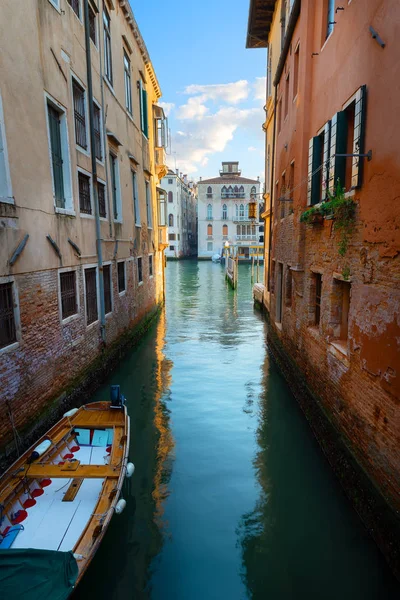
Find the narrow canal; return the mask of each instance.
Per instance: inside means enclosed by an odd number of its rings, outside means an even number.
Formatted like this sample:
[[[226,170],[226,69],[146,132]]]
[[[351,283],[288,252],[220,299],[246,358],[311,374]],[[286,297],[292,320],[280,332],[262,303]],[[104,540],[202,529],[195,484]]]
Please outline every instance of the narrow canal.
[[[234,600],[251,599],[364,600],[398,598],[398,588],[385,563],[344,496],[285,381],[267,353],[265,322],[252,305],[250,265],[239,266],[239,288],[235,294],[226,286],[221,266],[210,262],[167,263],[167,309],[137,347],[122,362],[94,399],[108,397],[109,384],[118,382],[127,398],[131,424],[131,458],[137,467],[129,490],[125,490],[127,508],[121,516],[115,515],[103,543],[73,599],[120,600]]]

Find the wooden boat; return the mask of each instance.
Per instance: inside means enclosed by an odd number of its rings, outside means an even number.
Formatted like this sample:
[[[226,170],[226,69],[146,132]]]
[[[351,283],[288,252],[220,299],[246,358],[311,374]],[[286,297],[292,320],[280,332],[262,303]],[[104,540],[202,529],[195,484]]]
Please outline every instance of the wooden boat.
[[[101,542],[114,512],[121,513],[126,503],[120,496],[124,477],[133,475],[134,465],[128,462],[129,436],[129,418],[118,386],[113,386],[113,402],[95,402],[70,411],[33,446],[22,455],[0,478],[0,588],[2,597],[31,599],[42,598],[67,598],[82,577]]]

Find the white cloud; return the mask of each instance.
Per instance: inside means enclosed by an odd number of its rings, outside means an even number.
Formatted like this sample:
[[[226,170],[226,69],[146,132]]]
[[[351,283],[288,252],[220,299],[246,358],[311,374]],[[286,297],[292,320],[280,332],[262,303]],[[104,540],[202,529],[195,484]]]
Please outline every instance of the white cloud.
[[[177,118],[181,120],[190,119],[201,119],[207,113],[208,109],[203,103],[203,100],[201,96],[189,98],[187,103],[179,107],[178,111]]]
[[[249,152],[256,152],[257,150],[257,148],[253,146],[249,146],[248,149]]]
[[[245,100],[246,100],[249,94],[249,83],[245,80],[240,80],[236,82],[224,84],[199,85],[195,84],[190,85],[185,88],[184,93],[191,96],[201,95],[202,102],[209,100],[220,100],[229,104],[236,104]]]
[[[260,100],[265,101],[266,99],[266,77],[258,77],[253,85],[254,93],[254,99],[256,100]]]
[[[162,102],[157,103],[164,109],[164,112],[167,117],[169,116],[175,107],[175,105],[174,103]]]

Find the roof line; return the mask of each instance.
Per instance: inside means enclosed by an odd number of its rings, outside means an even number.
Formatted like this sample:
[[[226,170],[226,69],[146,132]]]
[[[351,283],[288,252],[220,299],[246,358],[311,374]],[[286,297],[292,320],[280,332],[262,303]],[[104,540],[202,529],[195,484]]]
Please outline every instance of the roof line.
[[[277,86],[280,80],[283,70],[284,66],[289,50],[294,31],[298,18],[300,14],[301,4],[301,0],[294,0],[294,3],[290,15],[282,49],[277,68],[274,80],[273,82],[274,86]]]

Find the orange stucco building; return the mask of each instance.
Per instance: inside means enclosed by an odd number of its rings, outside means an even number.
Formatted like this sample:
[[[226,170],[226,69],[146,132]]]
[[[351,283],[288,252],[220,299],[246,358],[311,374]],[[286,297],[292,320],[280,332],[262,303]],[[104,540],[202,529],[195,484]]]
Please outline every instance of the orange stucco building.
[[[396,34],[400,20],[400,4],[395,0],[289,0],[285,3],[251,0],[248,39],[248,47],[269,46],[270,28],[279,5],[282,30],[280,59],[272,77],[275,110],[274,161],[270,184],[271,205],[265,209],[271,216],[270,260],[265,260],[266,276],[264,304],[269,316],[269,344],[295,386],[301,382],[303,391],[324,413],[381,498],[392,508],[395,521],[400,510],[400,123],[398,115],[400,99],[400,62]]]

